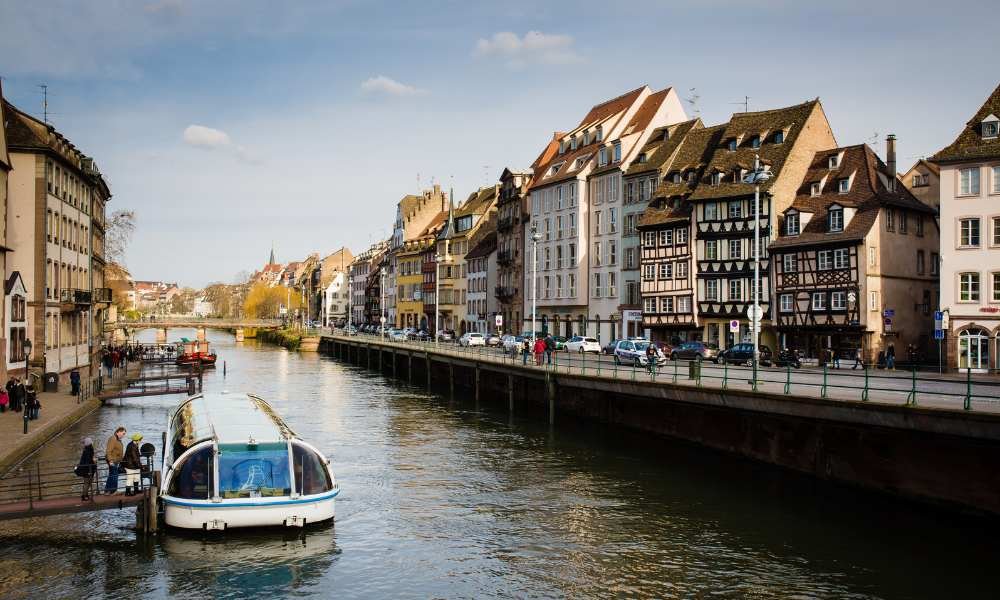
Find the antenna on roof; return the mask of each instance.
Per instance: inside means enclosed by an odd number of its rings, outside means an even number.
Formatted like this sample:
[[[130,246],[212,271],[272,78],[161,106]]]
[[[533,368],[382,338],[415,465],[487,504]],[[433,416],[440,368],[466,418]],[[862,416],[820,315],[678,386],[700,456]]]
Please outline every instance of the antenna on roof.
[[[732,102],[729,104],[739,105],[743,104],[744,108],[744,112],[749,112],[749,96],[745,96],[745,97],[744,101],[738,102]]]
[[[48,112],[47,89],[47,84],[39,84],[37,87],[41,88],[43,95],[43,121],[47,126],[48,122]]]
[[[700,110],[697,104],[700,97],[696,90],[697,89],[693,87],[689,89],[689,97],[685,98],[685,101],[691,106],[691,110],[694,115],[700,116]]]
[[[490,166],[488,165],[483,165],[483,167],[484,185],[488,184],[489,180],[489,172]]]
[[[874,131],[872,136],[868,140],[868,144],[877,150],[877,148],[880,142],[880,136],[878,131]]]

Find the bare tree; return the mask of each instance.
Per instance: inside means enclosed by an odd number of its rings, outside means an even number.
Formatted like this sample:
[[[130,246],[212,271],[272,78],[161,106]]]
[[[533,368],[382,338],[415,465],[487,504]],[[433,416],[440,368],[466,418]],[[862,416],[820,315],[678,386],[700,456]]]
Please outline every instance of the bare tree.
[[[134,232],[136,219],[135,212],[131,210],[120,209],[113,212],[107,221],[105,243],[105,253],[108,261],[124,265],[125,252]]]

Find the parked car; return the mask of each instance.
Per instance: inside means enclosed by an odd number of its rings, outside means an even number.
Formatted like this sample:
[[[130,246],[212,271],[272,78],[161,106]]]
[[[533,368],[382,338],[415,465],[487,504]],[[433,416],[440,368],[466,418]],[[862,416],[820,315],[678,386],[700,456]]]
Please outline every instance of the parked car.
[[[794,349],[789,349],[785,349],[780,351],[774,358],[774,364],[779,367],[790,366],[796,368],[801,368],[801,359],[798,350]]]
[[[718,362],[721,364],[745,364],[750,365],[753,358],[753,345],[750,343],[741,343],[733,346],[722,351],[718,354]],[[771,365],[772,351],[765,345],[759,345],[760,359],[760,365]]]
[[[479,346],[485,346],[485,338],[482,333],[474,332],[467,332],[461,336],[458,341],[459,345],[464,347]]]
[[[520,336],[506,335],[502,339],[502,346],[505,353],[516,355],[520,352],[523,345],[524,338]]]
[[[555,346],[555,351],[560,351],[567,350],[565,346],[567,339],[563,336],[552,336]]]
[[[710,360],[717,363],[719,350],[717,344],[698,341],[683,342],[679,347],[674,348],[670,356],[671,360],[684,359],[695,360],[699,361],[706,360]]]
[[[485,337],[485,345],[489,347],[498,347],[501,343],[501,339],[499,335],[493,334],[487,334]]]
[[[656,341],[653,342],[662,353],[666,356],[670,356],[674,347],[671,344],[665,341]]]
[[[622,340],[614,339],[602,348],[602,353],[609,356],[613,356],[617,347],[617,343]]]
[[[408,337],[404,330],[399,329],[395,329],[390,331],[389,336],[390,341],[407,341]]]
[[[432,340],[432,337],[428,331],[424,330],[419,330],[414,334],[412,339],[423,342],[430,341]]]
[[[617,343],[614,355],[615,364],[632,364],[636,366],[645,366],[649,363],[646,354],[650,342],[643,340],[638,341],[622,340]],[[659,367],[667,363],[666,355],[665,355],[658,349],[656,351],[656,363]]]
[[[450,330],[439,330],[437,333],[437,337],[438,341],[454,341],[454,331]]]
[[[580,353],[589,352],[600,354],[602,349],[597,339],[592,337],[579,336],[575,336],[565,343],[566,350],[570,352],[576,352]]]

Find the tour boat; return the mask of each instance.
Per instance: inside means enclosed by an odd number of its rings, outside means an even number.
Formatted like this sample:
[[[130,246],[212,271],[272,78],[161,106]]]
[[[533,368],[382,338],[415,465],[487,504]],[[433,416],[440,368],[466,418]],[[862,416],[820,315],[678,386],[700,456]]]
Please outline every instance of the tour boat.
[[[177,345],[177,352],[176,365],[189,365],[214,366],[217,360],[217,354],[213,351],[209,351],[208,341],[193,341],[183,338]]]
[[[298,438],[268,403],[253,394],[222,393],[198,394],[182,402],[170,415],[163,452],[162,489],[160,496],[166,525],[186,529],[223,530],[231,528],[277,526],[299,526],[334,519],[334,503],[339,489],[328,459],[313,446]]]

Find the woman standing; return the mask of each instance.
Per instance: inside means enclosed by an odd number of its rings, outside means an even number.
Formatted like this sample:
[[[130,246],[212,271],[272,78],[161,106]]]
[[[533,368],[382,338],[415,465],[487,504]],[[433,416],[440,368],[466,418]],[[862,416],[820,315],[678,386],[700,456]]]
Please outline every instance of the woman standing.
[[[92,499],[91,490],[97,467],[95,459],[95,454],[91,437],[85,437],[82,441],[83,450],[77,466],[75,470],[75,474],[83,479],[83,483],[81,500],[87,501]]]
[[[131,436],[131,440],[125,450],[124,457],[122,464],[125,469],[126,477],[126,487],[125,496],[131,496],[138,493],[140,487],[141,463],[141,457],[139,447],[139,443],[144,438],[140,433],[135,433]]]

